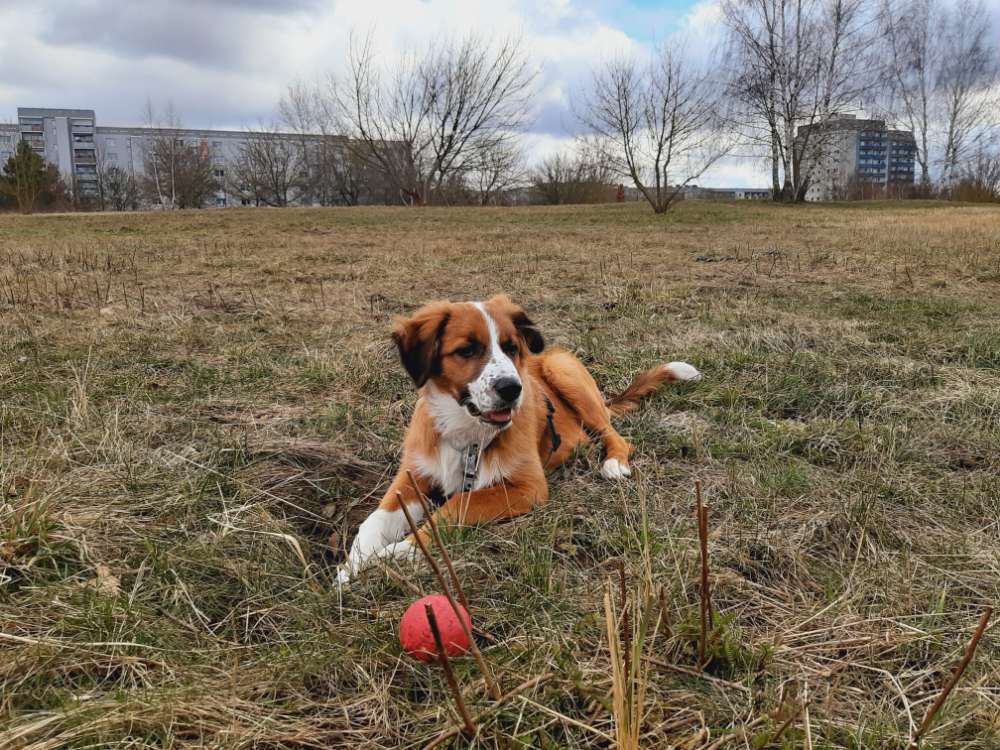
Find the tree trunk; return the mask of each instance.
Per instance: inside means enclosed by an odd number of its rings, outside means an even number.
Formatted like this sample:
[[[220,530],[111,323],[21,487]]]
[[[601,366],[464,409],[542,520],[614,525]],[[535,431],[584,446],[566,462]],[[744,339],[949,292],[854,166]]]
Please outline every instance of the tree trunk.
[[[781,201],[781,188],[779,178],[780,169],[779,168],[780,161],[777,131],[772,128],[771,139],[772,183],[772,201]]]

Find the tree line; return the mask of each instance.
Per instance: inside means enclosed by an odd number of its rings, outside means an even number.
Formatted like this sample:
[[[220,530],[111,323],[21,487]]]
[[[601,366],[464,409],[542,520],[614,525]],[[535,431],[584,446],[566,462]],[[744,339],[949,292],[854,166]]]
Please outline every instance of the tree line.
[[[811,157],[824,149],[822,128],[809,128],[834,114],[863,108],[914,134],[918,190],[925,195],[954,190],[962,183],[989,181],[988,163],[997,163],[1000,120],[1000,62],[984,0],[721,0],[731,69],[724,91],[739,107],[742,142],[758,147],[770,164],[772,190],[776,199],[803,200],[817,160]]]
[[[660,214],[720,160],[739,154],[767,165],[774,200],[802,202],[835,136],[820,124],[839,114],[863,111],[913,133],[917,171],[913,193],[980,200],[1000,198],[1000,59],[984,0],[721,0],[723,41],[710,52],[668,42],[645,56],[618,56],[596,66],[572,105],[582,133],[572,148],[528,166],[523,135],[530,125],[538,70],[520,38],[441,38],[383,64],[372,35],[351,37],[344,73],[290,86],[279,104],[277,121],[251,130],[220,177],[207,150],[174,137],[180,123],[170,107],[159,115],[147,106],[147,125],[157,128],[147,145],[140,179],[99,165],[97,199],[101,208],[134,206],[142,202],[175,208],[205,205],[218,190],[254,205],[397,203],[411,205],[498,204],[514,200],[550,203],[612,201],[615,184],[627,183]],[[0,191],[19,195],[15,175],[0,180]]]

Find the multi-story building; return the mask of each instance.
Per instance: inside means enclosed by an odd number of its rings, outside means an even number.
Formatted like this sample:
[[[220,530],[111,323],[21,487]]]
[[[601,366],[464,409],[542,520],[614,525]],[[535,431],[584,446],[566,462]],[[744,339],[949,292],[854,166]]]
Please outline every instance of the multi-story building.
[[[253,134],[242,131],[171,128],[98,126],[94,110],[34,108],[18,108],[16,125],[0,125],[0,167],[10,157],[19,139],[27,141],[45,161],[56,166],[68,187],[83,194],[96,192],[99,171],[117,167],[137,179],[144,176],[147,150],[164,138],[174,138],[178,146],[192,147],[211,158],[212,172],[220,188],[212,198],[214,206],[251,205],[255,202],[239,189],[230,178],[229,172]],[[294,140],[307,148],[331,141],[317,135],[269,134],[273,137]]]
[[[901,196],[913,184],[914,172],[915,141],[912,132],[887,128],[885,120],[876,119],[858,119],[852,115],[837,115],[821,122],[799,128],[796,135],[796,149],[802,152],[800,169],[809,175],[806,199],[810,201],[844,199],[855,197]]]
[[[28,142],[44,160],[57,166],[68,184],[77,185],[79,190],[88,191],[96,189],[97,175],[97,154],[95,140],[95,115],[93,110],[18,108],[17,131],[19,139]]]

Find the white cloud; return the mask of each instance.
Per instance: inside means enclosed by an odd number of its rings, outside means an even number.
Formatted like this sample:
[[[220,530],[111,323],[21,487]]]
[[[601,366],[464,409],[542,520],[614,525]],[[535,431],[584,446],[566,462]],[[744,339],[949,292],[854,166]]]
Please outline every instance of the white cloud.
[[[122,0],[47,0],[43,3],[0,4],[0,28],[19,30],[16,34],[0,34],[0,121],[13,120],[18,106],[95,108],[100,124],[139,124],[147,96],[158,102],[172,100],[185,125],[197,127],[244,127],[274,118],[277,101],[290,83],[343,69],[351,31],[372,33],[386,57],[423,46],[442,33],[458,36],[472,32],[491,37],[519,35],[538,70],[535,121],[525,140],[527,152],[535,158],[567,146],[579,126],[570,104],[584,86],[594,65],[613,55],[647,51],[652,41],[681,34],[696,55],[718,29],[718,7],[713,0],[698,1],[685,15],[660,9],[643,10],[628,5],[628,0],[479,0],[336,0],[330,3],[319,0],[175,0],[153,3],[129,3]],[[626,18],[646,24],[642,40],[624,29]]]

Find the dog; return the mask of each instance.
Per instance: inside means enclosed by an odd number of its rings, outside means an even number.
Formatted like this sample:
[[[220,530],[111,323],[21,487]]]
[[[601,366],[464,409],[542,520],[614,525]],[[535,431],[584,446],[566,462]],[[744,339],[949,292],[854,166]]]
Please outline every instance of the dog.
[[[612,427],[611,418],[629,411],[665,381],[698,381],[702,373],[686,362],[670,362],[638,374],[621,394],[606,400],[584,365],[568,350],[546,347],[544,338],[525,311],[502,294],[483,302],[434,302],[421,307],[410,318],[399,320],[392,333],[402,363],[420,394],[405,437],[400,468],[379,505],[360,526],[347,559],[337,573],[342,584],[378,560],[410,557],[415,550],[401,502],[417,523],[424,517],[420,495],[444,500],[434,512],[436,524],[481,524],[524,514],[548,499],[546,472],[562,464],[577,446],[593,435],[602,441],[605,455],[600,472],[606,479],[619,480],[631,475],[629,459],[633,447]]]

